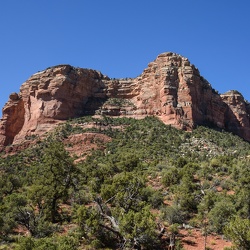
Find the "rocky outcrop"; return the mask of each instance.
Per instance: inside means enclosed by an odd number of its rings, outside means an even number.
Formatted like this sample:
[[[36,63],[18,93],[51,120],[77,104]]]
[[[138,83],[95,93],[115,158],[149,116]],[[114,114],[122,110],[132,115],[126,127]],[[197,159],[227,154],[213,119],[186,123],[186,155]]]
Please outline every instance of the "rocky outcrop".
[[[226,130],[232,132],[249,141],[250,141],[250,104],[244,100],[243,96],[237,91],[233,90],[221,95],[223,102],[227,104],[228,109],[226,110],[225,119],[225,123],[224,125]]]
[[[200,74],[198,69],[190,63],[188,59],[174,53],[168,52],[158,56],[155,61],[151,62],[139,77],[132,79],[111,79],[94,70],[77,68],[67,65],[59,65],[35,74],[22,85],[18,94],[13,93],[3,109],[3,116],[0,122],[0,145],[19,144],[23,142],[27,136],[41,135],[50,130],[57,124],[71,118],[85,115],[102,114],[116,116],[126,115],[137,118],[142,116],[153,115],[157,116],[167,124],[183,129],[190,130],[197,125],[212,125],[232,132],[250,141],[250,106],[238,91],[231,91],[220,96]]]
[[[67,119],[83,115],[87,109],[96,109],[99,104],[98,102],[99,98],[105,98],[106,94],[102,91],[105,86],[102,81],[106,78],[99,72],[93,70],[79,69],[66,65],[61,65],[55,67],[49,68],[44,71],[36,73],[21,86],[19,95],[15,94],[16,98],[10,98],[3,110],[3,117],[0,123],[1,124],[0,141],[2,145],[22,143],[25,137],[36,134],[40,135],[52,129],[58,123]],[[93,99],[92,106],[88,106],[87,103],[91,99]]]
[[[0,121],[0,146],[12,144],[13,141],[16,135],[22,130],[24,123],[25,112],[24,107],[24,103],[22,99],[18,94],[14,93],[13,93],[9,95],[9,100],[3,109],[3,117]]]

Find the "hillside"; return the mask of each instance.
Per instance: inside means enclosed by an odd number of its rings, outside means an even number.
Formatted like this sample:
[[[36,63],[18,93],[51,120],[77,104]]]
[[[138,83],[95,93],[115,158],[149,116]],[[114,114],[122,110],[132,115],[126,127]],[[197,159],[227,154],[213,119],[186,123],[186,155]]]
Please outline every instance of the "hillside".
[[[14,145],[6,146],[0,161],[1,174],[0,181],[0,227],[1,249],[16,249],[20,250],[35,249],[58,249],[62,250],[73,249],[204,249],[205,242],[207,249],[219,250],[234,244],[240,249],[249,249],[250,243],[249,233],[250,199],[249,173],[250,153],[250,144],[239,137],[221,130],[200,126],[189,132],[177,129],[164,123],[156,117],[149,116],[139,119],[124,117],[115,118],[99,115],[94,117],[88,116],[71,119],[66,122],[58,124],[53,129],[42,136],[34,135],[25,138],[29,145],[25,150],[13,152]]]
[[[219,94],[186,57],[170,52],[160,54],[137,78],[112,79],[93,69],[76,68],[69,65],[57,65],[36,73],[21,85],[20,92],[10,94],[9,100],[3,108],[3,116],[0,122],[0,249],[33,250],[123,249],[220,250],[250,249],[250,181],[249,177],[250,149],[250,105],[238,91],[234,90]]]

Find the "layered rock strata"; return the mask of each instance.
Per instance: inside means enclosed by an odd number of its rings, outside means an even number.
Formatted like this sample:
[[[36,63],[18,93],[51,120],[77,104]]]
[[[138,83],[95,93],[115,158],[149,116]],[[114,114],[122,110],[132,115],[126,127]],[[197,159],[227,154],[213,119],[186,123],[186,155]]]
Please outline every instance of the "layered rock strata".
[[[54,128],[55,125],[68,119],[85,115],[102,114],[114,116],[131,116],[135,118],[152,115],[157,116],[165,123],[181,129],[191,130],[197,125],[212,125],[233,132],[246,140],[250,141],[250,104],[246,102],[241,94],[236,91],[232,91],[219,95],[200,74],[198,69],[186,58],[174,53],[169,52],[161,54],[152,62],[148,66],[139,77],[132,79],[111,79],[97,71],[88,69],[75,68],[69,65],[59,65],[34,74],[20,87],[20,92],[11,94],[9,100],[3,108],[3,116],[0,122],[0,146],[5,146],[11,144],[21,144],[27,136],[40,135]]]

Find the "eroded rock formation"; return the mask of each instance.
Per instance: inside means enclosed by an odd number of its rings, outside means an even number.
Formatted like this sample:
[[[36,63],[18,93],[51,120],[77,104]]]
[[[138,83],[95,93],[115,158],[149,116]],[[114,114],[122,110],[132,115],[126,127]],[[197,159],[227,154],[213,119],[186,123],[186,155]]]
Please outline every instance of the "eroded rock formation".
[[[125,115],[137,118],[142,116],[151,115],[157,116],[167,124],[183,129],[190,130],[197,125],[212,125],[232,132],[250,141],[250,105],[246,102],[241,94],[236,91],[230,91],[220,96],[200,74],[198,69],[190,63],[188,59],[174,53],[169,52],[161,54],[152,62],[148,66],[139,77],[132,79],[111,79],[97,71],[88,69],[75,68],[69,65],[61,65],[49,68],[35,74],[22,85],[18,94],[11,94],[9,100],[3,108],[3,116],[0,122],[0,145],[5,146],[9,144],[18,144],[23,142],[27,136],[41,135],[50,130],[57,124],[70,118],[82,116],[88,114],[102,114],[116,116]]]

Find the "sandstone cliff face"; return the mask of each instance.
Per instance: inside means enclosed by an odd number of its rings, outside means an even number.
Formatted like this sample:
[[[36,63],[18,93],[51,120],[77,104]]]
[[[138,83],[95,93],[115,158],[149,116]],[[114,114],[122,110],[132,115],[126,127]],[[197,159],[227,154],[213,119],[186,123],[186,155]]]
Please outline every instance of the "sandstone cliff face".
[[[118,79],[112,80],[95,70],[75,68],[69,65],[61,65],[49,68],[41,72],[36,73],[21,86],[19,94],[13,93],[3,109],[3,117],[0,122],[0,146],[5,146],[9,144],[18,144],[23,142],[27,136],[41,135],[50,130],[57,124],[67,119],[88,114],[101,114],[117,116],[123,115],[137,117],[152,115],[157,116],[167,124],[183,129],[190,130],[197,125],[212,125],[232,132],[250,141],[250,106],[238,92],[234,91],[219,95],[200,74],[197,68],[188,61],[188,59],[174,53],[168,52],[158,56],[155,61],[151,62],[139,77],[132,79]]]
[[[3,109],[3,117],[0,122],[0,146],[7,145],[12,143],[16,135],[22,130],[24,122],[25,111],[24,108],[24,103],[22,99],[18,94],[14,93],[12,93],[9,98],[9,100]]]
[[[230,91],[226,93],[221,95],[223,102],[227,104],[228,109],[226,111],[225,118],[225,122],[224,126],[227,131],[230,131],[249,141],[250,141],[250,104],[246,102],[241,94],[237,91]]]
[[[39,135],[53,129],[54,125],[63,120],[83,115],[85,110],[85,105],[90,98],[97,98],[106,96],[102,91],[104,87],[102,80],[105,78],[100,72],[92,70],[74,68],[68,65],[60,65],[35,74],[23,84],[20,89],[20,92],[15,99],[11,98],[9,100],[3,109],[3,117],[1,121],[0,140],[1,144],[6,145],[13,143],[21,143],[26,137],[35,134]],[[97,107],[91,107],[94,109]]]

